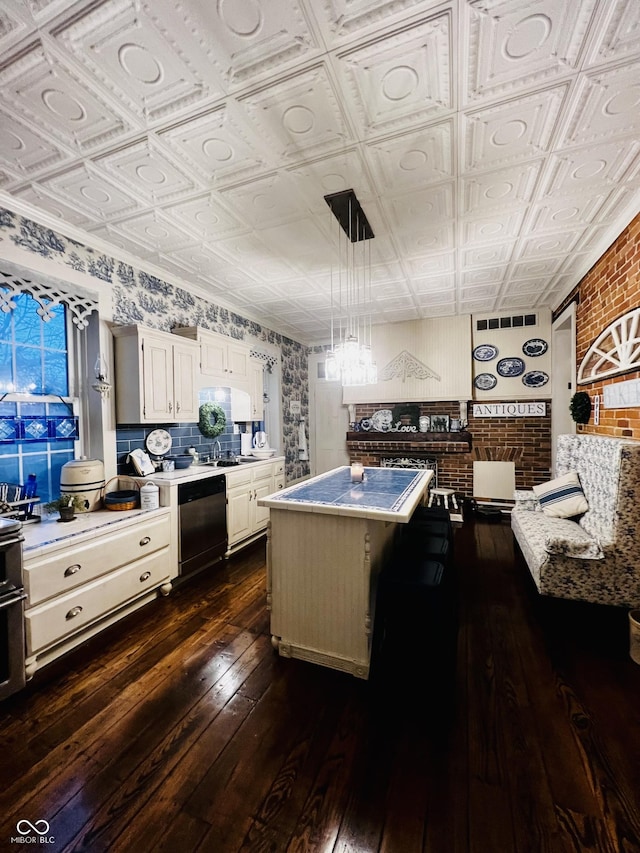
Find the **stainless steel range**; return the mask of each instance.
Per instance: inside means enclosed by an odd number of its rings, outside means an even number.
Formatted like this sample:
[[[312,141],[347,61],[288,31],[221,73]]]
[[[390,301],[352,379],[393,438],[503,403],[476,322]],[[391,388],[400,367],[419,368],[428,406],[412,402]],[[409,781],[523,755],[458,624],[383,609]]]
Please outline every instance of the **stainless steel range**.
[[[20,521],[0,518],[0,700],[25,687],[24,601],[26,597],[23,578],[23,546],[22,525]]]

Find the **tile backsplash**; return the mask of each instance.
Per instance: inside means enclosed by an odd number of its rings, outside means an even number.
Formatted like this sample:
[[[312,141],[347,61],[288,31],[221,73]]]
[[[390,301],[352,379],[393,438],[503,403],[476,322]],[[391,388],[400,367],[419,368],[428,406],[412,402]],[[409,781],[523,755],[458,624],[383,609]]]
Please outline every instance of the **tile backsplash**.
[[[214,439],[203,436],[199,430],[197,422],[192,423],[170,424],[121,425],[117,429],[117,474],[133,474],[133,468],[127,460],[128,453],[137,448],[146,450],[145,441],[148,434],[154,429],[163,428],[172,436],[172,446],[168,455],[181,455],[186,453],[188,448],[194,446],[199,455],[212,455]],[[234,433],[234,423],[231,418],[230,393],[228,389],[221,389],[224,393],[224,400],[215,400],[207,391],[200,394],[200,403],[217,401],[224,411],[226,418],[225,430],[218,438],[223,456],[240,454],[240,433]],[[241,429],[250,428],[261,429],[260,422],[253,424],[241,424]]]

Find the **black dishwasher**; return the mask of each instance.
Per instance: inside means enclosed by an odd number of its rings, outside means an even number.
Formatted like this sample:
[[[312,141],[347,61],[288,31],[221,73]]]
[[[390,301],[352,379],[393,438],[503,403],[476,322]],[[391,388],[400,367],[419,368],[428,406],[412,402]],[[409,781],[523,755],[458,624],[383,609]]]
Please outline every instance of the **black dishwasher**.
[[[179,545],[180,576],[185,576],[205,568],[217,561],[223,556],[227,548],[226,507],[226,478],[222,474],[178,485],[178,503],[180,540]]]

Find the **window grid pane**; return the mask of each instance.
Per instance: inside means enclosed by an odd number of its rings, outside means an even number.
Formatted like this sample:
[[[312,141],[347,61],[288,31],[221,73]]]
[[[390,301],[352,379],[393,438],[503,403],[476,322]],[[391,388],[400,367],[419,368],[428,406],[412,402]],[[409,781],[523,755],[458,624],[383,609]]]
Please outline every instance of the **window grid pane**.
[[[67,312],[65,306],[56,306],[51,320],[44,322],[36,311],[39,305],[29,294],[17,294],[13,298],[17,308],[0,316],[0,394],[22,391],[57,395],[68,400],[69,386],[69,360],[67,330]],[[0,482],[26,483],[29,474],[35,474],[38,482],[38,495],[43,503],[59,496],[60,468],[75,457],[74,440],[49,441],[44,439],[23,442],[9,441],[0,444]],[[36,401],[26,402],[0,402],[0,415],[18,417],[66,416],[70,414],[70,404]]]

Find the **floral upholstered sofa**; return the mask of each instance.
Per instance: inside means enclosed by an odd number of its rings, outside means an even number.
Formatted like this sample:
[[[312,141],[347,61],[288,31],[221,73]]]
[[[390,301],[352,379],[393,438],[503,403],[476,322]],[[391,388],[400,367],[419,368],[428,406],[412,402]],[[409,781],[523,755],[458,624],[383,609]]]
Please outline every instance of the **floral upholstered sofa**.
[[[544,595],[608,605],[640,607],[640,442],[622,440],[613,437],[584,435],[562,435],[558,437],[556,463],[557,477],[576,471],[589,508],[574,518],[554,517],[547,515],[533,491],[516,491],[511,518],[512,529],[539,592]]]

